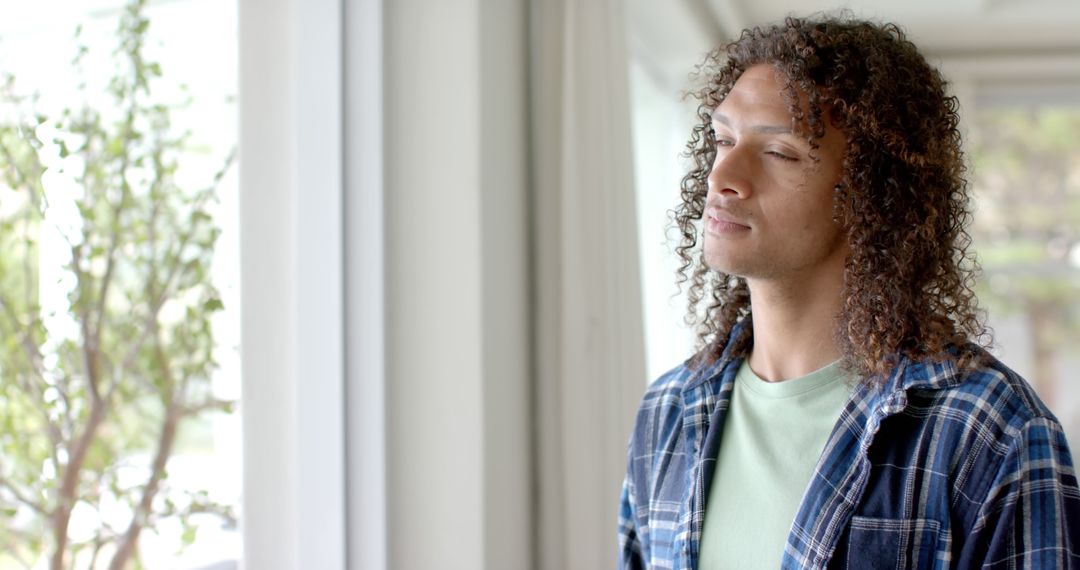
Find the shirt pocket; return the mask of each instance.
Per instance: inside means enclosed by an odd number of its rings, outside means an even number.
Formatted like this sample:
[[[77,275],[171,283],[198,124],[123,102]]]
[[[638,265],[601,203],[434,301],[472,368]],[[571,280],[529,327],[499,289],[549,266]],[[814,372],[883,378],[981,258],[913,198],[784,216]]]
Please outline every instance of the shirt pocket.
[[[934,567],[939,528],[938,521],[927,519],[888,519],[854,516],[851,523],[847,557],[847,567],[853,569],[926,569]]]

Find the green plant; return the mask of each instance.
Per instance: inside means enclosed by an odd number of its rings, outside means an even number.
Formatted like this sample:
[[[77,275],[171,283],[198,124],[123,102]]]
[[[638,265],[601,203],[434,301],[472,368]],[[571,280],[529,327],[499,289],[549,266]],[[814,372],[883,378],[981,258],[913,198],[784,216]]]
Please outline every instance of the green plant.
[[[118,27],[117,71],[107,87],[108,106],[94,108],[83,86],[82,102],[50,117],[35,110],[35,98],[18,95],[11,77],[2,86],[6,113],[0,121],[0,411],[0,510],[8,522],[0,525],[0,551],[29,567],[47,558],[49,568],[99,567],[105,562],[113,570],[139,565],[137,550],[140,534],[170,516],[183,523],[187,542],[195,539],[189,518],[197,512],[215,512],[231,519],[232,511],[209,500],[205,492],[168,493],[168,466],[182,425],[213,410],[231,412],[232,403],[214,398],[209,381],[216,367],[211,316],[224,308],[208,274],[219,230],[213,217],[216,192],[233,156],[203,189],[182,188],[175,179],[188,136],[175,133],[170,117],[173,106],[155,101],[150,89],[163,73],[159,65],[143,58],[149,22],[144,15],[145,0],[135,0],[126,7]],[[72,536],[72,515],[77,509],[100,521],[90,536]],[[73,63],[81,70],[84,47]]]
[[[976,117],[972,141],[979,209],[974,234],[986,276],[981,292],[996,312],[1022,315],[1029,324],[1033,351],[1033,382],[1046,400],[1053,402],[1058,381],[1059,357],[1063,349],[1080,342],[1080,270],[1076,256],[1080,253],[1080,108],[1073,106],[1018,106],[988,109]]]

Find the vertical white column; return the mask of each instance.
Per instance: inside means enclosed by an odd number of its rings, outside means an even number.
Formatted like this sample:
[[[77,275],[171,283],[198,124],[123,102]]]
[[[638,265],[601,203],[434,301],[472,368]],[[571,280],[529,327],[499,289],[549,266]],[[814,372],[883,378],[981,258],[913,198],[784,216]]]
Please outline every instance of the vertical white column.
[[[485,546],[486,569],[529,569],[533,553],[533,448],[531,436],[531,340],[529,219],[527,204],[528,173],[527,42],[527,7],[524,1],[482,0],[480,18],[480,190],[483,351]]]
[[[341,126],[341,9],[340,0],[241,0],[239,4],[240,38],[240,177],[243,413],[245,458],[243,520],[245,567],[255,569],[344,569],[345,545],[341,195],[342,191]]]
[[[620,0],[577,2],[567,0],[535,3],[533,40],[534,212],[536,217],[537,287],[537,396],[540,463],[539,506],[540,534],[539,567],[543,570],[613,567],[616,556],[616,520],[620,485],[626,464],[626,446],[645,379],[629,105],[626,49]]]
[[[390,566],[404,570],[483,568],[483,445],[482,332],[481,328],[480,227],[478,6],[474,0],[423,1],[399,0],[385,6],[385,141],[387,316],[388,521]]]
[[[381,0],[354,0],[345,4],[345,183],[346,303],[347,432],[348,566],[351,570],[387,570],[387,523],[385,353],[385,250],[383,164],[383,4]]]
[[[295,457],[298,463],[299,487],[298,528],[301,568],[344,569],[346,552],[345,534],[346,510],[345,484],[343,239],[342,218],[343,173],[342,108],[343,81],[342,0],[296,0],[292,6],[297,56],[293,84],[297,105],[291,114],[298,134],[293,142],[298,166],[292,184],[299,247],[296,272],[297,292],[298,364],[295,374],[299,439]]]
[[[472,570],[530,567],[529,381],[525,143],[524,1],[495,0],[397,1],[385,3],[384,107],[386,240],[386,392],[389,567],[406,570],[434,568]]]
[[[295,106],[293,91],[280,85],[287,82],[295,55],[289,50],[293,42],[288,0],[261,2],[243,0],[239,3],[240,73],[239,89],[240,127],[239,177],[240,181],[241,307],[242,414],[244,437],[244,495],[241,513],[245,568],[298,568],[298,546],[293,535],[297,518],[297,465],[286,456],[297,447],[295,392],[296,293],[293,279],[297,248],[292,203],[295,162],[293,157],[294,123],[286,120],[262,120]]]

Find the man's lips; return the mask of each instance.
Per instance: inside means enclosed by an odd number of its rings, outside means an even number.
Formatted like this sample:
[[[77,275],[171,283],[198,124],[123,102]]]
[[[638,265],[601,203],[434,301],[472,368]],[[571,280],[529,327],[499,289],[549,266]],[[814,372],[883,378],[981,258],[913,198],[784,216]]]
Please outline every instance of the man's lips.
[[[721,208],[717,207],[711,207],[706,210],[706,231],[715,234],[729,234],[750,231],[750,226],[740,218]]]

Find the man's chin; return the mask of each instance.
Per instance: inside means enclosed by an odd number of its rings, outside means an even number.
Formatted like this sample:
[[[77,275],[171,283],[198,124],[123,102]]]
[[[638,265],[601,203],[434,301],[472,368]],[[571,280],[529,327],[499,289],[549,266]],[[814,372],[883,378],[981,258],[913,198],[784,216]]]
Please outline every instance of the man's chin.
[[[716,252],[712,253],[706,251],[704,258],[707,266],[713,271],[727,275],[745,278],[753,274],[753,268],[748,266],[745,261],[734,257],[729,254]]]

